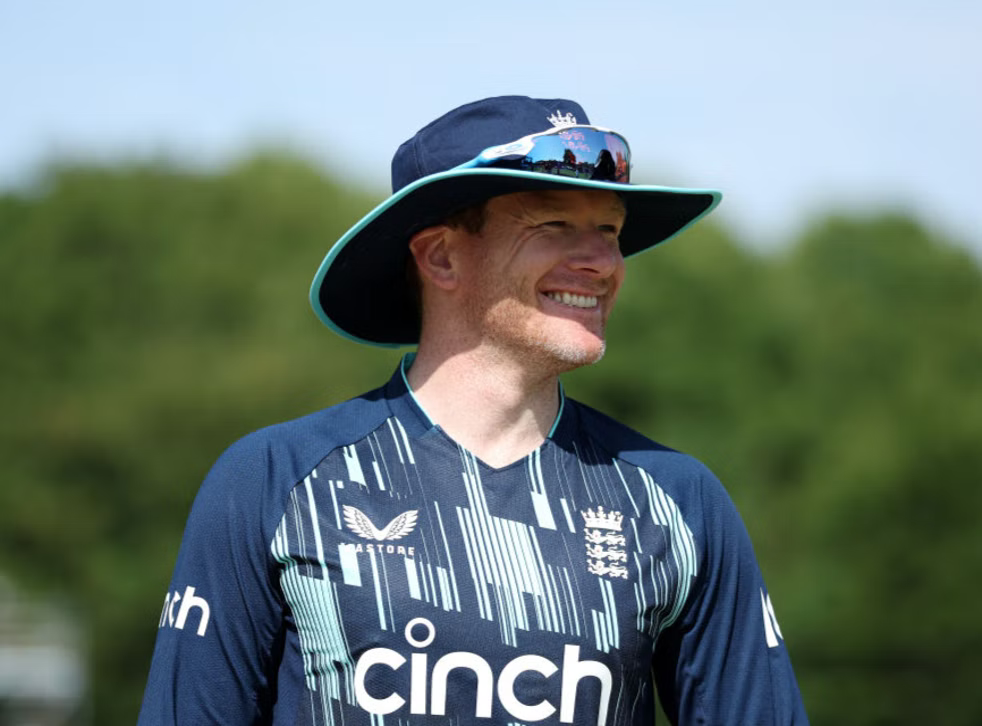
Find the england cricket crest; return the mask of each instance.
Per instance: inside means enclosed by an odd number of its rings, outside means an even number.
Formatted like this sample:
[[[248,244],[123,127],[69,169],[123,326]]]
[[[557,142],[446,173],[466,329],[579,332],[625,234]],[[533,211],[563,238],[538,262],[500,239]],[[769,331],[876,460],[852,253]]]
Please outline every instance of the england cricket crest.
[[[626,540],[622,532],[623,515],[617,511],[605,511],[601,505],[595,512],[592,508],[581,512],[585,525],[584,531],[588,571],[594,574],[611,578],[627,578],[627,554],[625,548]]]

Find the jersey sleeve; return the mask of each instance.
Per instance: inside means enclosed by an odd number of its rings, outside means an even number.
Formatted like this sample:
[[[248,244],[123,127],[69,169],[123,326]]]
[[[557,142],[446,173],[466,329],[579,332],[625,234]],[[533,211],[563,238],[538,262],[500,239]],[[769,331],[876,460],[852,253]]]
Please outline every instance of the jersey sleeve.
[[[785,644],[744,523],[722,485],[707,471],[703,478],[698,500],[702,515],[691,518],[697,541],[702,543],[697,577],[683,613],[677,622],[662,634],[656,648],[655,678],[664,711],[674,724],[731,724],[735,726],[807,724],[807,718]]]
[[[269,548],[281,511],[271,484],[272,470],[269,453],[261,437],[253,435],[232,446],[216,463],[203,483],[189,515],[172,579],[164,601],[150,671],[138,723],[142,726],[169,724],[253,724],[269,720],[279,654],[284,643],[282,598],[275,583],[275,569]]]

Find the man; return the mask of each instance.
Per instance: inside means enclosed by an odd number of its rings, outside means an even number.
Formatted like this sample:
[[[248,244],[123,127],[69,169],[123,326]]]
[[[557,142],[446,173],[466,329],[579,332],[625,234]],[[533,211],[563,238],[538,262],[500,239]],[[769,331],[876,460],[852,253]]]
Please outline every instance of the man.
[[[142,724],[338,724],[509,723],[650,724],[654,713],[653,673],[666,714],[677,724],[805,723],[806,718],[779,628],[742,522],[720,484],[704,467],[563,396],[558,375],[603,356],[605,324],[624,276],[624,258],[668,238],[709,212],[719,199],[717,192],[630,185],[628,143],[614,132],[591,126],[582,108],[571,101],[502,97],[470,103],[429,124],[401,147],[393,158],[393,195],[349,231],[328,254],[311,287],[312,306],[324,322],[342,336],[377,345],[419,345],[384,387],[326,411],[252,434],[229,448],[209,474],[193,507],[167,597],[140,719]]]

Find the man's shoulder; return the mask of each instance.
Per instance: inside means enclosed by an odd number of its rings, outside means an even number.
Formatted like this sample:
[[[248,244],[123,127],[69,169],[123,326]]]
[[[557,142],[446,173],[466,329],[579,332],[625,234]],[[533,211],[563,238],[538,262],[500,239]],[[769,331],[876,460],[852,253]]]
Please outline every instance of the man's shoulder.
[[[377,389],[351,400],[303,417],[265,427],[242,437],[224,451],[211,468],[197,492],[184,537],[199,538],[208,543],[233,531],[246,534],[241,539],[242,544],[259,541],[265,549],[270,543],[281,520],[290,495],[297,486],[317,477],[316,470],[327,457],[341,448],[364,439],[385,422],[390,412],[383,389]]]
[[[331,452],[359,441],[383,424],[391,413],[386,401],[383,386],[349,400],[301,417],[267,426],[243,436],[227,448],[216,463],[215,470],[255,471],[267,480],[271,479],[290,486],[302,481]]]
[[[626,462],[660,477],[689,480],[716,479],[705,464],[693,456],[660,443],[595,408],[577,401],[572,401],[577,411],[583,429],[597,445],[603,448],[613,459]]]
[[[392,414],[386,403],[384,387],[379,387],[354,398],[297,418],[273,424],[248,434],[241,440],[278,445],[283,444],[302,447],[309,445],[320,447],[327,443],[335,443],[332,448],[349,443],[366,435],[383,423]]]
[[[721,517],[730,517],[729,512],[735,513],[730,497],[723,485],[710,468],[696,457],[659,443],[611,417],[586,405],[574,402],[580,418],[581,429],[593,445],[603,450],[617,466],[627,482],[642,482],[647,490],[664,494],[679,508],[688,526],[701,537],[714,537],[723,531],[724,524],[712,529],[700,524],[704,516],[711,516],[718,524]],[[734,520],[728,519],[727,528]]]

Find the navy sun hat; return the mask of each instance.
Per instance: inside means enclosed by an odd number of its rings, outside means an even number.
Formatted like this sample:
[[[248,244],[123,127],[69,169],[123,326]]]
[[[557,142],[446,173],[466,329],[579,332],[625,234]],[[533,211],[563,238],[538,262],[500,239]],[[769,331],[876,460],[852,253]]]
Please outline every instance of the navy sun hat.
[[[419,340],[419,313],[407,271],[409,239],[419,230],[442,222],[455,212],[498,195],[533,190],[597,189],[619,193],[628,211],[619,241],[625,258],[671,238],[711,211],[722,199],[719,191],[627,184],[630,162],[627,141],[613,131],[592,126],[582,106],[570,100],[501,96],[464,105],[431,122],[398,148],[392,160],[392,195],[355,224],[329,251],[311,283],[310,298],[315,313],[330,329],[353,341],[388,347],[415,345]]]

